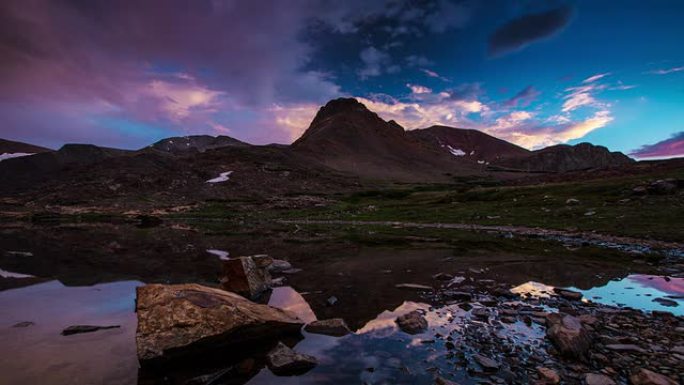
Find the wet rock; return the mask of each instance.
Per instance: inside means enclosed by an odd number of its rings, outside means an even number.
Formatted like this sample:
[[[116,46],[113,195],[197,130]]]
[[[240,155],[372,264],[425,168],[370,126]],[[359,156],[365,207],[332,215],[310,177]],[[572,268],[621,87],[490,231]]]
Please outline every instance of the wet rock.
[[[227,291],[233,292],[248,298],[254,299],[270,288],[271,282],[271,278],[267,269],[259,267],[253,258],[249,257],[244,257],[234,258],[223,262],[223,274],[221,278],[221,288]]]
[[[487,295],[478,295],[475,299],[475,301],[485,306],[490,307],[496,306],[499,302],[494,297]]]
[[[458,383],[448,380],[440,376],[438,376],[435,378],[434,385],[459,385]]]
[[[448,282],[446,286],[448,287],[452,287],[453,286],[458,285],[464,282],[466,278],[461,276],[455,276]]]
[[[492,359],[482,355],[477,354],[473,356],[473,358],[483,369],[484,370],[489,372],[493,372],[497,371],[500,367],[500,363],[497,362]]]
[[[317,360],[315,357],[298,353],[294,351],[281,342],[279,342],[277,346],[267,354],[266,360],[268,368],[275,374],[279,376],[286,376],[303,374],[312,369],[317,365]]]
[[[284,260],[274,259],[273,259],[271,264],[268,267],[269,272],[276,274],[293,268],[290,262]]]
[[[583,296],[582,293],[566,289],[558,288],[554,288],[554,292],[563,298],[570,300],[581,300]]]
[[[167,360],[199,352],[208,353],[215,349],[257,341],[267,341],[285,335],[300,335],[301,321],[288,312],[265,305],[254,303],[236,294],[195,284],[166,285],[152,284],[137,288],[136,311],[138,318],[138,326],[136,338],[138,357],[142,363],[161,360]]]
[[[621,352],[642,353],[648,352],[644,349],[636,345],[632,344],[609,344],[605,346],[608,350]]]
[[[632,189],[633,194],[638,195],[646,195],[648,192],[647,188],[644,186],[638,186]]]
[[[616,382],[606,375],[593,373],[588,373],[584,375],[584,381],[586,385],[616,385]]]
[[[546,335],[559,351],[562,355],[575,358],[583,356],[590,346],[592,339],[589,332],[584,327],[579,319],[568,314],[553,313],[548,315],[546,319],[547,327]]]
[[[471,314],[475,317],[479,319],[486,320],[489,318],[489,312],[484,308],[476,308],[471,311]]]
[[[446,281],[453,279],[453,277],[451,274],[443,273],[438,273],[434,275],[433,274],[432,278],[437,280]]]
[[[271,286],[274,287],[279,287],[284,285],[285,284],[286,278],[284,277],[280,277],[276,278],[272,278],[271,281]]]
[[[398,284],[394,286],[401,289],[404,289],[420,291],[431,291],[434,289],[430,286],[420,284],[410,283],[401,283],[403,284]]]
[[[658,373],[642,368],[630,376],[630,381],[632,385],[677,385],[677,382],[668,377]]]
[[[255,255],[251,256],[258,268],[267,269],[273,264],[274,259],[271,257],[265,254],[258,254],[260,255]]]
[[[401,330],[409,334],[416,334],[424,331],[427,329],[428,325],[427,321],[419,310],[414,310],[397,318],[395,321]]]
[[[96,326],[98,325],[74,325],[68,327],[60,333],[64,336],[70,336],[68,335],[87,333],[108,329],[120,328],[120,325]]]
[[[652,301],[667,307],[677,307],[678,305],[679,304],[675,301],[670,299],[664,298],[656,298]]]
[[[290,269],[283,270],[279,273],[286,274],[295,274],[300,272],[304,270],[300,268],[292,268]]]
[[[310,333],[316,334],[320,334],[339,337],[351,333],[348,326],[343,319],[339,318],[333,318],[335,319],[321,320],[312,322],[306,325],[304,329]]]
[[[543,384],[555,385],[560,383],[560,377],[558,373],[554,370],[549,368],[543,367],[537,367],[537,371],[541,380]]]

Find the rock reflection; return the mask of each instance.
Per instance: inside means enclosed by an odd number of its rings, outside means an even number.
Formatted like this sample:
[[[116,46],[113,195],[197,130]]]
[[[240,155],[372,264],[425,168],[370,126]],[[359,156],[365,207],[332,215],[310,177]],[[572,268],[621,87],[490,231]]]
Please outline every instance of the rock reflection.
[[[288,311],[296,315],[298,318],[306,323],[309,323],[317,320],[316,316],[307,301],[295,290],[291,287],[278,287],[273,289],[268,302],[268,305]]]

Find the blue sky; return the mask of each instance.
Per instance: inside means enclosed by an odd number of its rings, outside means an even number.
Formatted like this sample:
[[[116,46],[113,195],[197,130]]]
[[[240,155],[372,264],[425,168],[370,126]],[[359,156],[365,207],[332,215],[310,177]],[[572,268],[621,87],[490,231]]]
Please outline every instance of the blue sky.
[[[30,8],[20,0],[10,0],[0,5],[4,28],[0,32],[0,116],[0,136],[55,147],[67,142],[85,142],[135,149],[167,136],[207,133],[229,135],[252,143],[291,142],[304,131],[319,106],[334,97],[355,96],[386,119],[395,119],[409,130],[439,124],[478,129],[529,148],[587,141],[638,156],[680,156],[684,126],[684,22],[684,2],[672,0],[637,1],[427,0],[354,0],[342,3],[323,0],[241,2],[213,0],[175,0],[145,3],[63,2],[40,0],[43,7]]]

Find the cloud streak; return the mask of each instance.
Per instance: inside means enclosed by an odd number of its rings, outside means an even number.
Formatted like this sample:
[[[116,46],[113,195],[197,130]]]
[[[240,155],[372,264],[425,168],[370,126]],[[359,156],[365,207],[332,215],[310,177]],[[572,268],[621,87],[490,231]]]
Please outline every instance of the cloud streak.
[[[572,9],[568,6],[564,6],[544,12],[524,15],[508,22],[495,31],[490,37],[488,51],[491,56],[497,56],[522,49],[532,43],[552,36],[562,30],[570,21],[572,17]]]

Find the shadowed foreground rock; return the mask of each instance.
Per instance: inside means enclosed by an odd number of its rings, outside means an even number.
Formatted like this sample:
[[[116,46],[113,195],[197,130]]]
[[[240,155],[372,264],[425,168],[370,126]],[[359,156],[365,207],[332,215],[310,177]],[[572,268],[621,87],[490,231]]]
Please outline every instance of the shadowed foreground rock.
[[[343,319],[339,318],[335,318],[333,319],[314,321],[310,323],[305,326],[305,330],[310,333],[316,334],[320,334],[339,337],[344,336],[352,332],[351,331]]]
[[[221,279],[221,285],[222,289],[247,297],[254,300],[271,287],[271,277],[267,269],[272,262],[272,258],[265,256],[246,256],[229,260],[223,262],[223,275]]]
[[[546,320],[547,326],[547,335],[562,355],[569,357],[578,358],[584,355],[589,348],[591,343],[591,337],[589,333],[583,326],[579,319],[567,314],[561,314],[553,313],[548,315]]]
[[[317,361],[315,357],[295,352],[283,343],[279,343],[267,356],[267,364],[270,370],[275,374],[281,376],[297,375],[302,374],[312,369],[317,365]]]
[[[136,340],[139,360],[143,363],[163,361],[187,355],[208,354],[223,348],[258,341],[268,342],[285,335],[299,335],[302,323],[298,318],[288,312],[265,305],[254,303],[236,294],[195,284],[165,285],[153,284],[137,288],[136,310],[138,317],[138,326]]]

